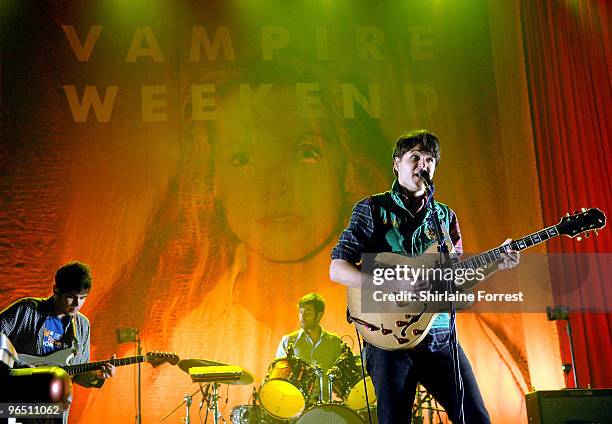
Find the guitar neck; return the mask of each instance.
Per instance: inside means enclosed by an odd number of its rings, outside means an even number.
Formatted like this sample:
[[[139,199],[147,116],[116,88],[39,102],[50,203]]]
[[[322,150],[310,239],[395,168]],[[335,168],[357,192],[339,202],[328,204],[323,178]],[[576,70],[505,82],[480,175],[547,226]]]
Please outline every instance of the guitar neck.
[[[70,375],[73,375],[83,373],[95,371],[102,369],[104,363],[109,363],[115,366],[122,366],[146,361],[143,355],[139,355],[137,356],[129,357],[112,359],[101,361],[92,362],[81,364],[69,365],[61,367]]]
[[[475,269],[482,268],[502,258],[502,253],[509,249],[517,251],[521,251],[542,243],[551,238],[559,236],[559,232],[556,225],[555,225],[531,234],[517,240],[514,240],[507,245],[503,245],[467,259],[456,263],[453,266],[454,269]]]

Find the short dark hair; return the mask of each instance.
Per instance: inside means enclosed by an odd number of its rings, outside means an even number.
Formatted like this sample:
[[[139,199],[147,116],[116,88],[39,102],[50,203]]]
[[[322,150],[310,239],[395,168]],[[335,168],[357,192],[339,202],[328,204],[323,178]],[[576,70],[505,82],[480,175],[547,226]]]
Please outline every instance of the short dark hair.
[[[393,154],[393,161],[397,158],[402,158],[405,153],[413,149],[417,146],[420,145],[424,151],[432,155],[436,162],[436,166],[440,161],[440,144],[437,135],[425,129],[416,129],[401,135],[398,139]],[[394,167],[394,173],[397,177],[397,172]]]
[[[320,295],[316,293],[310,293],[305,295],[300,299],[298,303],[298,307],[301,308],[307,305],[313,305],[316,312],[324,312],[325,308],[325,303],[324,298]]]
[[[55,275],[55,286],[59,293],[69,293],[73,292],[78,293],[87,292],[91,289],[92,283],[92,278],[90,268],[85,264],[77,261],[73,261],[64,265],[58,269]]]

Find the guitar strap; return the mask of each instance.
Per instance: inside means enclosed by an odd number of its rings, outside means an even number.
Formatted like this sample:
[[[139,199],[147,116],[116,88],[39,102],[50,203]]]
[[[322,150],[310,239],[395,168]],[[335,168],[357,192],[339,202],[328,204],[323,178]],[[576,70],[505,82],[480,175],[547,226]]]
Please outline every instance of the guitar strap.
[[[75,315],[71,320],[71,324],[72,340],[72,344],[71,342],[73,352],[75,356],[77,355],[78,351],[78,326],[77,328],[78,322],[78,315]]]
[[[456,252],[453,255],[454,244],[453,246],[452,240],[449,233],[449,230],[445,224],[444,223],[441,225],[444,238],[444,242],[447,247],[449,252],[451,252],[451,258],[453,258],[457,256]]]

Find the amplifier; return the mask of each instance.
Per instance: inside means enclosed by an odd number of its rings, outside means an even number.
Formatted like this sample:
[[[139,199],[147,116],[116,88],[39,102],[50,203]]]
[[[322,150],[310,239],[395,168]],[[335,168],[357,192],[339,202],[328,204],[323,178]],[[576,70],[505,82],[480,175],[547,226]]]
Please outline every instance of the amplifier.
[[[535,391],[525,395],[528,420],[528,424],[612,424],[612,389],[564,389],[562,390],[549,390]]]

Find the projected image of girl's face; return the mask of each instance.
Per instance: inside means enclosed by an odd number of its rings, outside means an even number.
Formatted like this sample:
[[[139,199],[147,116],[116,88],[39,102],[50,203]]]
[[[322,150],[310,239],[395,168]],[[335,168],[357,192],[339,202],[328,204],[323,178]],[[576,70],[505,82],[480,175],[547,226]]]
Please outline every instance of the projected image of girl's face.
[[[338,226],[340,208],[342,204],[343,158],[340,151],[337,132],[329,121],[332,117],[308,118],[297,112],[294,87],[287,86],[273,89],[261,100],[246,105],[238,90],[231,91],[217,102],[216,130],[212,142],[214,154],[214,184],[216,200],[220,202],[229,228],[248,248],[271,260],[278,261],[296,261],[304,258],[321,248],[335,233]]]

